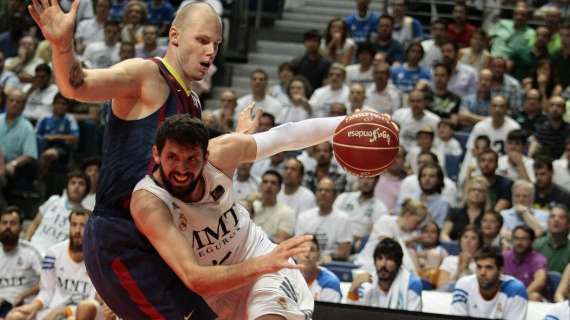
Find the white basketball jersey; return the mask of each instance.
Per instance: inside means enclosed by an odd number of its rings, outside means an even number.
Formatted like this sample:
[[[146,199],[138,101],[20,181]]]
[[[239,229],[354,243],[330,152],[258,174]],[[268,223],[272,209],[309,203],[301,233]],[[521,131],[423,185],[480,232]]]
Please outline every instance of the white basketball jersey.
[[[49,247],[68,239],[69,233],[69,216],[71,212],[71,207],[67,201],[67,197],[54,195],[47,200],[39,209],[39,211],[43,216],[42,220],[30,241],[40,252],[43,257]]]
[[[12,303],[18,294],[25,290],[30,288],[38,283],[41,270],[41,256],[38,250],[25,240],[19,240],[18,246],[10,252],[6,252],[0,249],[0,297],[8,302]]]
[[[202,174],[205,181],[205,192],[203,197],[200,201],[192,203],[185,203],[171,195],[154,181],[151,176],[146,176],[136,185],[134,191],[145,190],[153,194],[162,200],[170,210],[175,224],[185,237],[191,241],[194,252],[200,265],[236,264],[249,258],[262,255],[272,250],[275,246],[267,237],[265,233],[253,223],[246,209],[234,202],[233,189],[233,181],[208,162],[204,168]]]

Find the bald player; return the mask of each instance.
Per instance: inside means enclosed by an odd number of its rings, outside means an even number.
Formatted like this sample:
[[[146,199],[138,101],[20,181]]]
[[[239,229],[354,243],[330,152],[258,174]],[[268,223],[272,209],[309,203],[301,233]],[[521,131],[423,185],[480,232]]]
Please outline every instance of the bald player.
[[[131,192],[138,181],[154,168],[151,151],[157,127],[165,118],[178,113],[187,113],[200,119],[201,107],[195,94],[190,90],[192,82],[202,80],[213,62],[222,39],[220,18],[210,6],[204,3],[192,3],[179,10],[169,31],[169,43],[165,57],[156,59],[128,59],[106,69],[85,70],[75,59],[72,46],[74,25],[80,1],[74,1],[68,14],[62,11],[57,0],[33,0],[28,9],[52,48],[52,60],[59,89],[66,97],[87,102],[112,100],[112,108],[104,139],[104,153],[93,216],[85,228],[84,251],[87,270],[97,291],[103,299],[121,319],[213,319],[215,315],[201,297],[194,292],[195,287],[208,286],[210,277],[195,278],[195,274],[203,274],[202,268],[191,261],[179,261],[184,267],[184,274],[179,278],[161,257],[180,248],[172,246],[156,250],[134,222],[129,209]],[[219,266],[216,279],[239,279],[272,267],[258,259],[231,266]]]

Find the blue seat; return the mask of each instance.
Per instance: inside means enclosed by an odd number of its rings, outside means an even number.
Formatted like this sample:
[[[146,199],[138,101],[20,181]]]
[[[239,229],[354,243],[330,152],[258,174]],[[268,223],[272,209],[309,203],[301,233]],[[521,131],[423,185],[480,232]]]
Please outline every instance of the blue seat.
[[[460,171],[461,160],[461,156],[447,155],[445,155],[445,169],[447,176],[455,182],[457,182],[459,173]]]
[[[456,242],[441,242],[440,244],[449,254],[450,255],[458,255],[460,251],[460,248],[458,243]]]
[[[359,268],[359,266],[354,264],[350,262],[338,261],[333,261],[325,265],[322,265],[325,267],[335,274],[340,280],[340,281],[347,282],[352,282],[352,270],[355,269]]]

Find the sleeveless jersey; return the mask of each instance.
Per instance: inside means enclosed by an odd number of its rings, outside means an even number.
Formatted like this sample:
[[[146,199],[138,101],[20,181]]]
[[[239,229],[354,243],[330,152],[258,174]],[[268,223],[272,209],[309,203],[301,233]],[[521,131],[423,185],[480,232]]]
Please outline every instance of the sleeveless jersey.
[[[262,255],[272,250],[275,246],[268,238],[264,231],[254,224],[245,208],[235,203],[232,188],[232,180],[208,162],[204,167],[202,175],[205,181],[205,191],[204,196],[200,201],[192,203],[185,203],[174,197],[160,186],[148,175],[136,185],[134,191],[145,190],[153,194],[163,201],[170,211],[176,226],[192,244],[195,255],[200,265],[236,264],[249,258]]]
[[[145,174],[151,172],[154,167],[151,150],[155,139],[156,130],[165,118],[176,114],[189,113],[198,118],[201,118],[201,106],[198,98],[193,92],[186,96],[185,90],[161,59],[150,59],[159,66],[160,73],[170,88],[170,92],[166,101],[157,111],[142,119],[129,121],[120,119],[110,112],[104,136],[102,165],[97,188],[95,213],[97,216],[97,208],[114,209],[125,209],[123,210],[106,210],[106,214],[121,216],[130,218],[128,210],[130,195],[135,185],[143,178]]]

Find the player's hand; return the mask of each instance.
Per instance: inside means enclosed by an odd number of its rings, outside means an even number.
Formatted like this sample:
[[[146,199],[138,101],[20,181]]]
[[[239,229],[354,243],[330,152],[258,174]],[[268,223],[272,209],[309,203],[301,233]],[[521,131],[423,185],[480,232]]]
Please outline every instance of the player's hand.
[[[73,40],[73,32],[80,0],[73,0],[69,13],[64,13],[59,4],[59,0],[32,0],[32,4],[28,5],[28,9],[32,17],[41,30],[45,38],[55,47],[62,49],[71,48]]]
[[[372,283],[372,275],[368,272],[358,272],[355,276],[353,280],[353,283],[358,287],[367,282]]]
[[[238,121],[236,127],[236,132],[241,133],[247,134],[251,134],[255,133],[259,123],[259,118],[260,120],[262,114],[262,110],[258,108],[255,108],[255,103],[251,103],[239,113]],[[254,111],[254,117],[251,116]]]
[[[313,240],[313,235],[304,235],[302,236],[297,236],[282,242],[269,253],[260,257],[260,269],[263,274],[276,272],[284,268],[295,269],[300,269],[304,266],[296,264],[289,259],[298,255],[305,254],[310,251],[309,243]]]
[[[35,319],[35,317],[38,311],[33,304],[28,304],[12,309],[11,313],[15,313],[14,314],[19,315],[21,316],[17,318],[23,318],[28,320]]]

